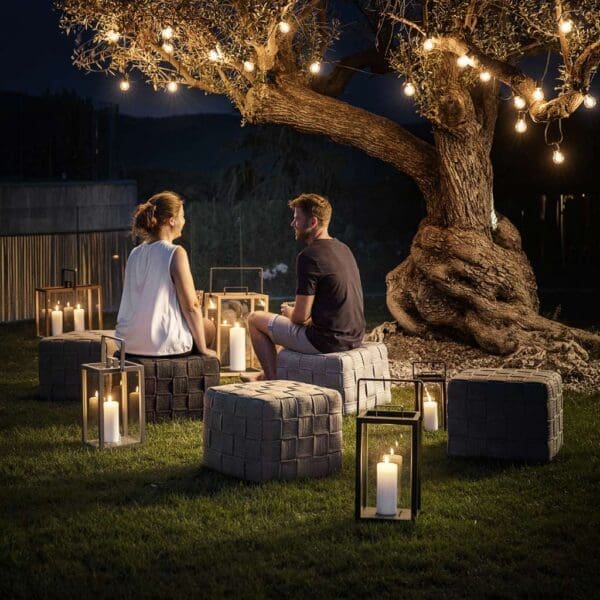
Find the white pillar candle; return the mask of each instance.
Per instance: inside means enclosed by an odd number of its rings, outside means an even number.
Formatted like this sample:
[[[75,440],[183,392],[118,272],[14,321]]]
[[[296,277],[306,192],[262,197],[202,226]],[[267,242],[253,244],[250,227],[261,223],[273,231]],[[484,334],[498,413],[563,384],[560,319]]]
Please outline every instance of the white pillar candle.
[[[438,430],[438,403],[431,399],[424,402],[424,410],[423,421],[424,429],[429,432],[433,432]]]
[[[73,312],[74,320],[74,331],[85,331],[85,313],[84,309],[80,307],[80,304],[77,305]]]
[[[394,463],[389,462],[389,456],[385,454],[383,462],[377,463],[377,477],[376,510],[377,514],[384,516],[395,516],[397,512],[397,497],[398,465]]]
[[[137,422],[139,415],[139,400],[140,402],[139,386],[136,386],[135,392],[131,392],[129,395],[129,402],[128,411],[130,422],[132,418],[132,415],[135,416],[134,421]]]
[[[233,371],[246,371],[246,332],[244,328],[239,325],[239,323],[235,323],[233,327],[230,330],[229,335],[230,369]]]
[[[104,441],[107,443],[120,443],[119,420],[119,406],[118,402],[112,400],[112,396],[109,395],[103,406],[104,414]]]
[[[61,335],[63,332],[63,312],[60,310],[58,304],[53,311],[51,315],[52,331],[53,336]]]
[[[96,421],[98,412],[98,391],[96,391],[94,396],[90,397],[88,400],[88,422],[92,422]]]
[[[394,448],[390,448],[389,455],[383,455],[385,460],[385,456],[388,456],[389,462],[397,464],[399,466],[399,470],[401,471],[403,462],[403,458],[400,454],[395,454]]]
[[[74,310],[71,306],[69,302],[66,305],[63,310],[64,316],[63,314],[64,319],[63,324],[64,322],[64,329],[67,331],[72,331],[74,327],[73,326],[73,320]]]

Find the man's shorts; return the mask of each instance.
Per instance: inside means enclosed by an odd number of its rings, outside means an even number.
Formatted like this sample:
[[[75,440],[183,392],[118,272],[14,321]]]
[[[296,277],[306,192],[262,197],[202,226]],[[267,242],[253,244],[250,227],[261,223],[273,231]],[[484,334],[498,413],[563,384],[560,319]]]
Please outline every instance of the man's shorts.
[[[306,334],[306,326],[295,324],[288,319],[280,315],[273,315],[269,321],[268,327],[276,344],[297,352],[305,354],[316,354],[321,353],[311,343]]]

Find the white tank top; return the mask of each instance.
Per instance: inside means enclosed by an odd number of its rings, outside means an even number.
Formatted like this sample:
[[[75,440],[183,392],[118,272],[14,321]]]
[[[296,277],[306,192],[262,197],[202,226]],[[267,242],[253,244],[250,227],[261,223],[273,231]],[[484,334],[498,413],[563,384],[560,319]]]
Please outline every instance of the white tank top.
[[[193,344],[192,335],[183,315],[177,299],[175,286],[170,273],[171,261],[177,246],[164,240],[160,240],[149,244],[145,242],[133,249],[129,256],[126,266],[123,290],[116,326],[116,336],[124,339],[126,353],[139,355],[156,356],[179,354],[191,351]]]

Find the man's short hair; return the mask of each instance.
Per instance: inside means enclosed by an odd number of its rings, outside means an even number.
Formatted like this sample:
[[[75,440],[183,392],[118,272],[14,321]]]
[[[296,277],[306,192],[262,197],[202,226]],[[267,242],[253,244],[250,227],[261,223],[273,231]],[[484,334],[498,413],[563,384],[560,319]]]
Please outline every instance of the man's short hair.
[[[311,193],[304,193],[293,199],[288,202],[288,206],[292,209],[299,208],[305,215],[317,218],[319,225],[324,226],[328,225],[331,219],[332,213],[332,208],[328,199],[323,196]]]

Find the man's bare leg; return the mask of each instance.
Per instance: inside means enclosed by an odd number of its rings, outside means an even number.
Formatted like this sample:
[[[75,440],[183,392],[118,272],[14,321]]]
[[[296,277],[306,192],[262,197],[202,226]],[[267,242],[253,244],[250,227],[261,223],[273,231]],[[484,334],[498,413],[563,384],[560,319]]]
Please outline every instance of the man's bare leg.
[[[276,379],[276,363],[277,355],[276,346],[272,338],[268,326],[270,320],[274,314],[262,311],[250,313],[248,319],[248,323],[252,345],[255,353],[263,369],[262,373],[257,374],[257,376],[243,376],[245,381],[266,379],[266,380]]]

